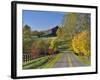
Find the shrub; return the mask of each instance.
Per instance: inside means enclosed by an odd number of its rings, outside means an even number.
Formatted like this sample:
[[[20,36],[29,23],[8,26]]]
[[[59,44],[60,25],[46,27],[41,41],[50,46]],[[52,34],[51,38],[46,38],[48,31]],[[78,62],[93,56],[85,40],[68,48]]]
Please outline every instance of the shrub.
[[[49,46],[49,42],[48,42],[44,40],[40,40],[33,42],[31,51],[32,51],[33,58],[34,57],[44,56],[47,55],[48,48]]]

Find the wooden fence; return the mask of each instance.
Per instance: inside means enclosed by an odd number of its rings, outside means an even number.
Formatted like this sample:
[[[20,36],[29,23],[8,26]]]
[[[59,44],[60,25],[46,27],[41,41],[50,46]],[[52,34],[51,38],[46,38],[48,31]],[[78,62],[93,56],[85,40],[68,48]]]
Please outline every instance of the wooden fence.
[[[26,62],[32,60],[33,58],[31,53],[26,53],[24,54],[23,55],[23,62]]]

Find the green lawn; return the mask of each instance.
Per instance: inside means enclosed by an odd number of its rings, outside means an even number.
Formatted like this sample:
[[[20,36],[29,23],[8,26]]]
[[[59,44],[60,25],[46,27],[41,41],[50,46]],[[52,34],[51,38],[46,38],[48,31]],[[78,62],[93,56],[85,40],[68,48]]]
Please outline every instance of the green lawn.
[[[91,60],[86,57],[88,56],[76,56],[77,59],[81,62],[87,65],[87,66],[91,65]]]
[[[38,67],[46,63],[46,61],[47,63],[49,59],[48,56],[44,56],[46,57],[37,58],[39,59],[32,60],[26,63],[23,63],[23,69],[33,69]]]
[[[52,68],[55,64],[62,56],[63,54],[60,53],[56,55],[47,56],[33,60],[29,61],[30,62],[23,63],[23,69],[34,69],[38,68],[36,69],[41,68]]]

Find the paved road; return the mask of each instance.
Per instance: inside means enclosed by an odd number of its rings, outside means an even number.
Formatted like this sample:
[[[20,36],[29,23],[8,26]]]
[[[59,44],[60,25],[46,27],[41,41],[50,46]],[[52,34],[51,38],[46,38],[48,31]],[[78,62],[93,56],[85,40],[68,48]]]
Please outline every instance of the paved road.
[[[75,67],[86,66],[88,66],[84,64],[77,59],[75,54],[71,52],[70,52],[66,51],[68,52],[63,52],[63,54],[60,60],[56,62],[56,65],[55,63],[54,68],[59,68],[64,67],[62,68],[67,67]]]

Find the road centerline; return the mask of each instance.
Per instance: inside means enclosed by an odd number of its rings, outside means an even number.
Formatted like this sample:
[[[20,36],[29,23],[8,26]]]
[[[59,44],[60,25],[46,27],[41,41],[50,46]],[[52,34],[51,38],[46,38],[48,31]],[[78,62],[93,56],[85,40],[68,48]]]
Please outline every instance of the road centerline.
[[[67,58],[69,66],[70,67],[72,67],[73,66],[72,61],[70,55],[68,55]]]

